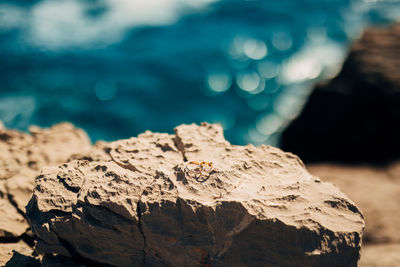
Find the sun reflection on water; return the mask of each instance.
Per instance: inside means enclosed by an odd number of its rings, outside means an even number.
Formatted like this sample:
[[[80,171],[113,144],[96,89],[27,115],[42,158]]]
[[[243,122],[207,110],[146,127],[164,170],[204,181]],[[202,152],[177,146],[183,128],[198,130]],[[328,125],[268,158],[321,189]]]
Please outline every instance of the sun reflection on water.
[[[344,58],[347,45],[358,36],[373,15],[384,21],[399,19],[400,4],[387,0],[373,2],[364,0],[312,1],[285,0],[276,2],[266,1],[190,0],[97,0],[91,1],[67,0],[38,0],[21,3],[5,0],[0,5],[0,42],[1,66],[0,85],[0,118],[6,126],[26,129],[29,124],[49,125],[60,120],[69,120],[88,131],[93,140],[127,138],[148,129],[155,131],[169,131],[178,124],[206,121],[220,123],[226,130],[226,138],[235,144],[260,143],[277,144],[280,132],[299,114],[314,84],[322,79],[328,79],[337,74]]]

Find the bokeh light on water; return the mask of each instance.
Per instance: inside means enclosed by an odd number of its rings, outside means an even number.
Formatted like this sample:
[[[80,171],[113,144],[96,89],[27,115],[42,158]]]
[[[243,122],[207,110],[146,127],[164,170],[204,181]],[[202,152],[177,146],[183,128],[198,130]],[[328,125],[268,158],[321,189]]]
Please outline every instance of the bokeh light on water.
[[[60,0],[4,1],[0,2],[0,118],[6,126],[24,129],[31,124],[47,126],[60,121],[70,121],[87,130],[93,140],[102,139],[111,140],[133,136],[147,129],[170,132],[177,124],[206,121],[221,123],[225,129],[228,140],[236,144],[261,143],[277,144],[280,133],[301,110],[315,82],[335,75],[339,69],[349,43],[359,35],[363,28],[372,23],[386,23],[400,19],[400,1],[322,0],[242,1],[236,0],[156,0],[150,1],[128,0]]]

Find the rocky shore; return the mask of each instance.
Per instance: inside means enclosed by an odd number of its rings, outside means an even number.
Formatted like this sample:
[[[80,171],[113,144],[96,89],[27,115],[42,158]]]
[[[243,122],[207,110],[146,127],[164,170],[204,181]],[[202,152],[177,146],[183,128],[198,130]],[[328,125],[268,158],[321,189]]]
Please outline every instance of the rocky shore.
[[[0,124],[0,266],[278,266],[396,266],[400,260],[400,152],[400,109],[400,25],[388,28],[367,30],[358,42],[354,44],[340,74],[332,80],[317,86],[303,112],[284,133],[282,141],[283,150],[268,146],[235,146],[226,141],[221,126],[204,123],[200,125],[181,125],[175,128],[175,134],[145,132],[137,137],[108,143],[101,141],[92,146],[85,132],[67,123],[59,124],[47,129],[32,127],[29,134],[7,129]]]
[[[357,266],[364,224],[363,215],[356,205],[336,187],[308,173],[300,159],[293,155],[272,147],[233,146],[224,139],[221,126],[205,124],[199,125],[181,125],[175,129],[175,135],[147,132],[135,138],[108,143],[101,142],[77,156],[72,149],[62,164],[55,162],[38,172],[32,197],[24,213],[20,214],[28,219],[33,232],[30,236],[35,245],[32,249],[21,235],[26,230],[14,234],[16,244],[24,244],[23,248],[6,248],[11,261],[31,261],[38,265],[60,264],[67,259],[74,264],[113,266],[209,266],[244,266],[274,265],[291,266],[298,264],[305,266]],[[188,164],[201,165],[200,160],[211,162],[209,171],[199,176],[188,171]],[[52,129],[68,126],[71,132],[81,132],[65,124]],[[77,134],[79,143],[87,139]]]

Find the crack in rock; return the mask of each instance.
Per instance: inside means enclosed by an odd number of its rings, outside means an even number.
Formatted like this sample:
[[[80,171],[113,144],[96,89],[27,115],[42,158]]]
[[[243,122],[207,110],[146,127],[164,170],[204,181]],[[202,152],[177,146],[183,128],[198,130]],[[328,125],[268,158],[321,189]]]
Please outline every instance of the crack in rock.
[[[146,237],[143,231],[142,226],[141,216],[140,199],[137,204],[137,209],[138,223],[138,227],[141,234],[143,238],[143,244],[144,242],[143,251],[143,258],[142,263],[144,267],[146,264],[146,250],[147,246]]]

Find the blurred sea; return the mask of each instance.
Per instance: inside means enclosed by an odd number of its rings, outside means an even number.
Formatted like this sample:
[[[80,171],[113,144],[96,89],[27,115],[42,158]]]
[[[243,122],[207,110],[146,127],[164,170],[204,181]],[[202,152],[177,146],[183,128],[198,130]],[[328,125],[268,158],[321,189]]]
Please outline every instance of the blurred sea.
[[[235,144],[262,143],[277,144],[280,133],[300,111],[314,83],[333,76],[338,72],[351,42],[360,36],[363,29],[369,25],[386,24],[400,19],[400,0],[288,0],[272,1],[216,0],[62,0],[8,1],[0,0],[0,119],[7,127],[25,130],[32,124],[48,126],[61,121],[70,121],[86,130],[93,140],[112,140],[134,136],[146,130],[172,132],[173,127],[182,123],[217,122],[223,125],[227,139]]]

